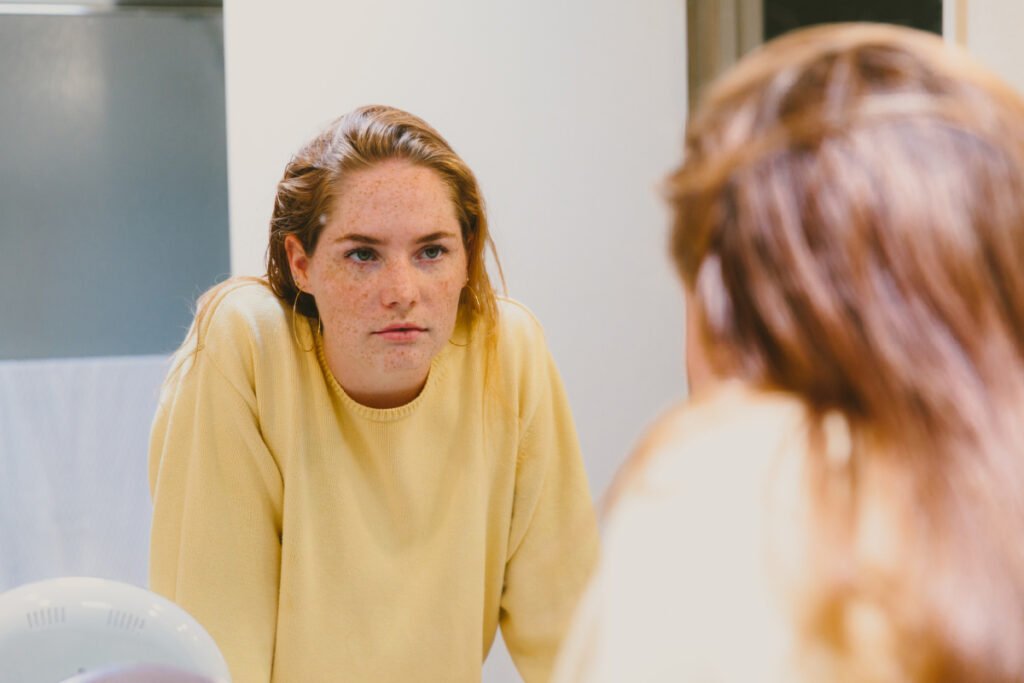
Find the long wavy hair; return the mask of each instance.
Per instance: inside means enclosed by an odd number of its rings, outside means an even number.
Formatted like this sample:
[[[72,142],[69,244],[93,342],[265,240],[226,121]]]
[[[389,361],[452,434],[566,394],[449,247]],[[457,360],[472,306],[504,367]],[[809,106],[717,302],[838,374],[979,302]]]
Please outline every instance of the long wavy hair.
[[[791,597],[806,680],[1024,682],[1024,102],[1009,87],[934,35],[894,26],[851,24],[812,28],[783,36],[751,54],[709,89],[688,125],[683,165],[667,181],[674,218],[671,253],[701,315],[700,336],[717,373],[797,396],[807,406],[813,425],[803,484],[808,506],[808,564]],[[823,452],[823,424],[836,413],[849,425],[849,457],[836,461]]]

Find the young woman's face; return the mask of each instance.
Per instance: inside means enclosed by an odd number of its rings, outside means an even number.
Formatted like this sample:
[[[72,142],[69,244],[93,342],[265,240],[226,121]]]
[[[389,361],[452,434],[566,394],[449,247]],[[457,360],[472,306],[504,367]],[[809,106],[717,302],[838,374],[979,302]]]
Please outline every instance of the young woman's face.
[[[425,382],[432,358],[447,344],[455,327],[461,290],[467,281],[467,256],[450,190],[435,171],[403,160],[390,160],[348,175],[340,189],[340,195],[312,255],[305,253],[296,237],[288,236],[286,246],[295,282],[315,298],[322,321],[325,352],[330,369],[347,393],[359,402],[376,407],[393,407],[415,398]]]

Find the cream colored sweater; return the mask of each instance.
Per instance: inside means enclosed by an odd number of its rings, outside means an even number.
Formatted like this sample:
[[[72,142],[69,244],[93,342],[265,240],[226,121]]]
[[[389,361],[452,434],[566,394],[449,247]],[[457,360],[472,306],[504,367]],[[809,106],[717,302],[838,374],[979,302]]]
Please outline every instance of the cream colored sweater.
[[[496,400],[485,396],[483,343],[451,344],[435,358],[425,388],[412,403],[393,409],[372,409],[353,402],[335,381],[320,349],[305,352],[296,341],[290,311],[263,284],[251,282],[226,287],[213,298],[198,352],[166,381],[151,437],[150,481],[154,507],[150,575],[152,588],[181,604],[209,630],[226,656],[235,683],[311,683],[334,681],[478,681],[498,624],[525,681],[547,681],[559,643],[596,558],[598,533],[567,399],[536,319],[520,304],[501,300]]]
[[[670,412],[650,434],[607,519],[600,562],[566,642],[554,678],[559,683],[679,682],[694,683],[789,683],[798,679],[792,657],[794,631],[773,566],[774,556],[802,538],[796,522],[801,519],[800,469],[806,453],[807,418],[801,403],[782,394],[759,393],[729,382],[702,398]]]

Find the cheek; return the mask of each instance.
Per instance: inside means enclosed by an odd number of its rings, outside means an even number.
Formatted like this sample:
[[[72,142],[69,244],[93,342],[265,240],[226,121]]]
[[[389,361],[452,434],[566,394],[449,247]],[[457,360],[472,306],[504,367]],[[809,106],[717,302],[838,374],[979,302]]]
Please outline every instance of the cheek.
[[[455,273],[450,277],[446,278],[439,284],[438,293],[442,300],[449,306],[457,306],[465,280],[465,276]]]
[[[468,266],[466,253],[464,251],[454,266],[450,275],[446,282],[447,292],[454,297],[457,303],[462,290],[466,286],[468,278]]]
[[[371,279],[341,272],[339,268],[323,279],[317,302],[326,323],[337,322],[343,326],[346,320],[350,321],[373,304],[375,290]]]

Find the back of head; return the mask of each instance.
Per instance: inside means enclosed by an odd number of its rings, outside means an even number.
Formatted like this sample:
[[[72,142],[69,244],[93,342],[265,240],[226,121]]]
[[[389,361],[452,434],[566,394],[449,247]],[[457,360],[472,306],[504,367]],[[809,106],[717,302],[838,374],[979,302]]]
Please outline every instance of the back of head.
[[[813,577],[795,599],[806,659],[827,667],[831,680],[1024,681],[1024,555],[1016,549],[1024,533],[1024,475],[1017,413],[1024,401],[1024,103],[1005,85],[935,36],[895,26],[854,24],[818,27],[786,35],[750,55],[710,89],[688,126],[685,161],[668,183],[674,211],[673,255],[702,317],[704,339],[717,372],[799,396],[819,419],[835,411],[845,417],[853,433],[851,451],[840,467],[811,452],[806,487],[813,511],[811,542]],[[895,541],[878,553],[868,528],[879,514]]]

